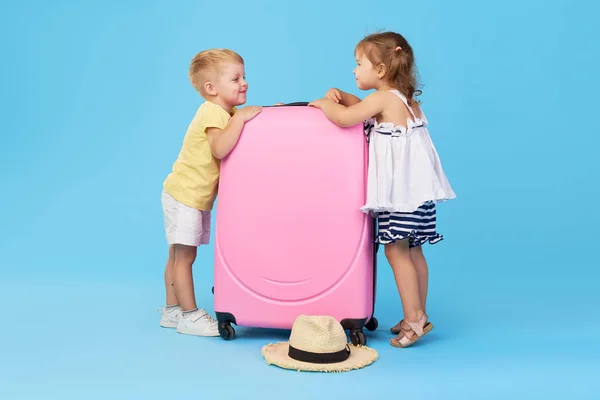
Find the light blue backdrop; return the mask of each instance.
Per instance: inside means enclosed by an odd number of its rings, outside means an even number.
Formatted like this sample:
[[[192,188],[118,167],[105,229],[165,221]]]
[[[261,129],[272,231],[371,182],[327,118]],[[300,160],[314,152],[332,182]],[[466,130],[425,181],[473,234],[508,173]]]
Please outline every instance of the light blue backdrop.
[[[0,174],[0,299],[4,312],[0,326],[0,397],[9,399],[160,398],[183,395],[192,398],[231,398],[246,391],[269,398],[342,398],[371,395],[398,395],[404,398],[501,398],[516,396],[592,398],[598,394],[600,303],[596,229],[599,221],[597,98],[599,88],[596,16],[600,9],[593,1],[372,1],[253,1],[60,1],[8,0],[0,4]],[[397,322],[400,306],[389,268],[381,254],[377,306],[381,329],[369,340],[380,352],[380,361],[365,370],[339,375],[300,375],[265,366],[260,356],[261,345],[286,338],[286,333],[238,330],[240,338],[234,342],[184,337],[158,327],[158,309],[163,303],[162,275],[166,253],[160,199],[161,184],[178,152],[185,130],[201,99],[188,84],[187,67],[194,54],[207,47],[230,47],[244,56],[250,85],[248,104],[306,101],[322,96],[332,85],[359,95],[352,76],[354,44],[368,33],[383,29],[401,31],[413,45],[424,85],[423,106],[431,124],[431,133],[458,199],[439,207],[439,228],[447,240],[426,250],[431,268],[430,314],[437,327],[428,340],[413,349],[397,350],[387,345],[389,326]],[[212,248],[200,251],[195,273],[198,302],[212,310]]]

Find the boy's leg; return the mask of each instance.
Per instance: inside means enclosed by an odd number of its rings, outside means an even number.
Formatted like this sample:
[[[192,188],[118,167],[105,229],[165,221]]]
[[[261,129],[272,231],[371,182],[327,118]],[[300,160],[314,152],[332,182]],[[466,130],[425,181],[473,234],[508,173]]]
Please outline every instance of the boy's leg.
[[[194,237],[187,240],[188,243],[193,243],[194,246],[177,244],[173,245],[175,262],[173,270],[174,294],[180,305],[184,313],[188,313],[197,309],[194,287],[192,269],[197,253],[197,246],[210,244],[210,228],[211,214],[207,211],[199,211],[195,219],[195,223],[197,228],[194,233]]]
[[[176,328],[181,317],[182,313],[180,305],[179,306],[175,292],[173,277],[175,257],[174,247],[170,244],[169,249],[168,259],[166,263],[165,271],[164,275],[166,295],[166,305],[162,310],[162,314],[160,322],[160,326],[167,328]]]
[[[193,311],[197,308],[196,305],[192,271],[192,267],[196,257],[197,248],[193,246],[175,244],[174,246],[175,259],[173,271],[174,293],[184,313]]]
[[[177,318],[177,332],[205,336],[218,336],[218,323],[202,309],[197,309],[195,298],[192,271],[192,266],[195,261],[197,246],[208,243],[207,233],[210,234],[210,212],[196,209],[183,204],[174,199],[170,194],[163,190],[162,195],[162,202],[166,235],[167,242],[172,250],[173,260],[171,272],[167,263],[165,274],[165,280],[167,287],[167,300],[176,299],[179,306],[173,312]],[[171,280],[174,297],[170,297],[170,284]],[[165,314],[166,307],[163,311],[163,319]]]
[[[203,229],[202,224],[202,211],[193,208],[183,204],[176,200],[167,192],[163,189],[162,196],[162,203],[166,236],[169,247],[169,256],[165,270],[165,278],[167,306],[179,304],[184,311],[190,311],[196,308],[193,287],[193,281],[191,269],[196,257],[196,248],[200,243],[200,237]]]
[[[175,293],[174,280],[174,272],[175,254],[175,250],[173,245],[169,245],[169,251],[168,258],[165,269],[164,278],[165,282],[166,298],[166,303],[167,307],[179,305],[179,303]]]
[[[179,321],[177,328],[179,333],[203,336],[219,336],[217,321],[210,316],[204,309],[198,309],[195,301],[194,286],[192,272],[192,266],[195,260],[197,252],[197,246],[208,244],[210,239],[210,211],[198,211],[194,225],[196,229],[193,241],[194,246],[184,245],[175,245],[175,258],[174,271],[175,293],[183,311],[182,317]]]

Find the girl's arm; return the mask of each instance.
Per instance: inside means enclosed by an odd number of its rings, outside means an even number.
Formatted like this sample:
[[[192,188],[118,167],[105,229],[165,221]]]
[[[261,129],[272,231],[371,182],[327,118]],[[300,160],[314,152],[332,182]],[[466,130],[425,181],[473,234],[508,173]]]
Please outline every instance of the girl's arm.
[[[352,106],[360,102],[362,100],[359,98],[349,93],[344,92],[340,92],[342,96],[342,99],[341,104],[342,104],[347,107]]]
[[[377,115],[383,111],[385,103],[384,98],[385,94],[381,92],[374,92],[369,95],[363,100],[356,103],[348,107],[336,103],[328,98],[320,99],[313,101],[308,105],[321,109],[328,119],[337,125],[343,127],[348,127],[353,126]]]
[[[326,93],[325,97],[330,99],[337,103],[347,107],[357,104],[361,101],[358,97],[346,92],[340,90],[336,88],[332,88]]]

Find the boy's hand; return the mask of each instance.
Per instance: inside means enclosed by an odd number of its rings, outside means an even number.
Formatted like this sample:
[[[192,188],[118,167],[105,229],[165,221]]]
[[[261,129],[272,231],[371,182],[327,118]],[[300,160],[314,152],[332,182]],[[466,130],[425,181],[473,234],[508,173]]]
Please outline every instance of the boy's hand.
[[[244,122],[248,122],[252,119],[262,111],[262,107],[260,106],[247,106],[237,111],[235,115],[239,118]]]
[[[339,104],[342,100],[342,94],[340,90],[336,88],[331,88],[326,92],[325,97]]]

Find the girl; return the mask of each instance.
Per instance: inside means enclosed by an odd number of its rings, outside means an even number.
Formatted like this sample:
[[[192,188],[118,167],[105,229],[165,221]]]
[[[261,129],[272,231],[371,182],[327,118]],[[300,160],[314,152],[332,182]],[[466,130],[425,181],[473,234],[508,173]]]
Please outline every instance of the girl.
[[[386,256],[392,268],[403,307],[404,319],[390,330],[398,335],[391,340],[391,345],[397,347],[408,347],[433,328],[426,315],[426,301],[428,281],[428,267],[420,246],[427,242],[433,244],[443,239],[436,231],[436,203],[455,198],[455,194],[446,177],[427,128],[427,120],[414,97],[418,94],[415,72],[413,50],[403,36],[397,33],[387,32],[368,36],[358,43],[355,49],[357,66],[354,70],[357,85],[360,90],[376,89],[363,100],[337,89],[330,89],[324,98],[314,101],[309,104],[322,110],[328,119],[339,126],[346,127],[365,121],[369,143],[369,158],[367,200],[361,211],[378,217],[378,236],[376,241],[384,245]]]

